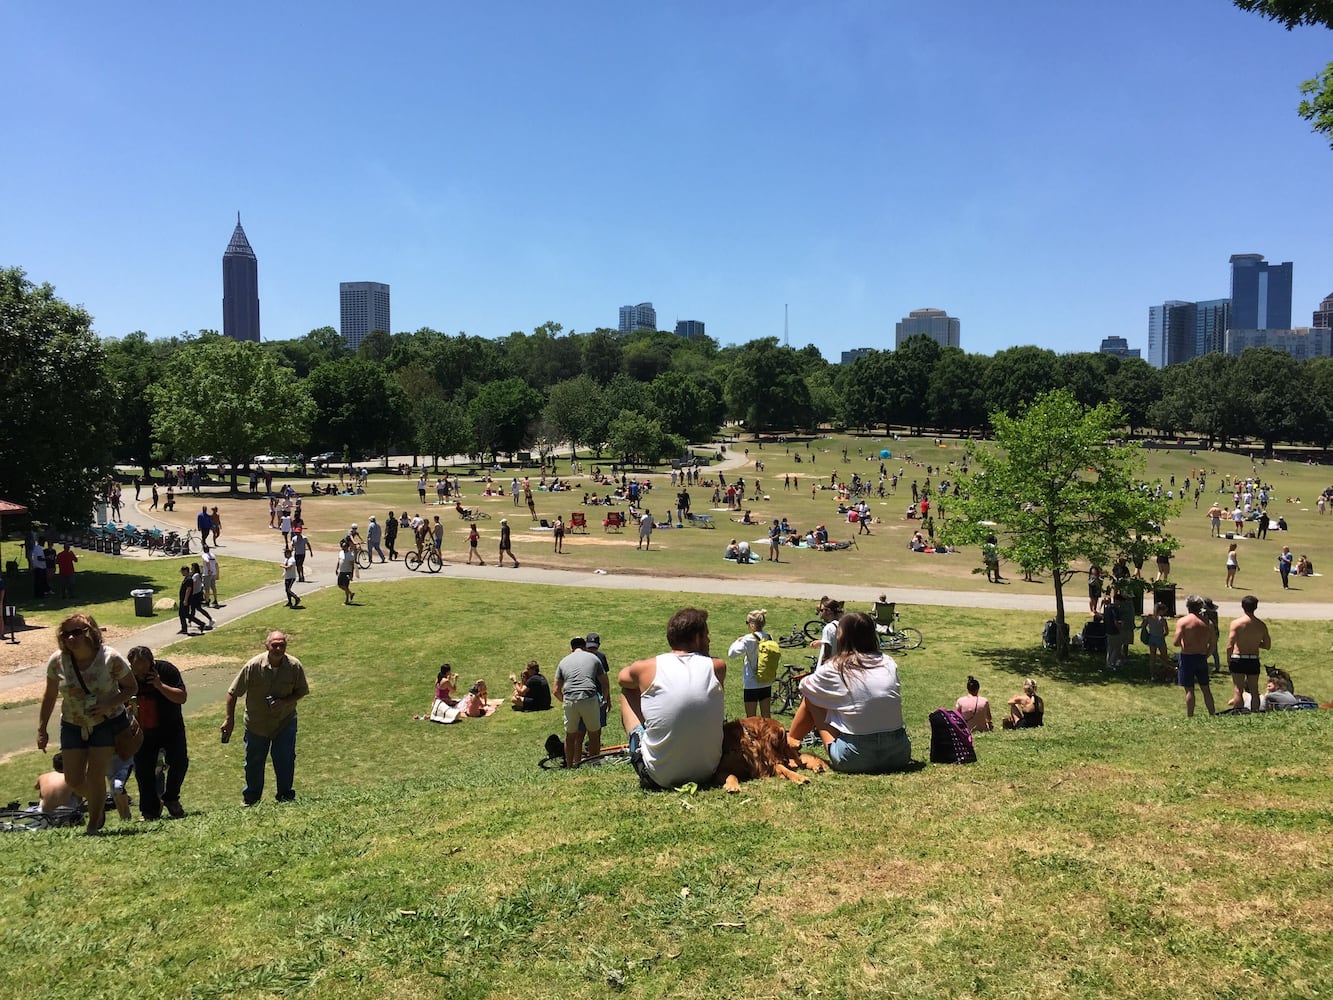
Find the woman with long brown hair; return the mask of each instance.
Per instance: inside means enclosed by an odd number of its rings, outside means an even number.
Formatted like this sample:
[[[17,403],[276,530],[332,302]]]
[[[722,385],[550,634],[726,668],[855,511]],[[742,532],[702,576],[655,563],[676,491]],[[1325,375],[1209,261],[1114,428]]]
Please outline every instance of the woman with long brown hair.
[[[130,725],[124,708],[138,690],[130,665],[118,651],[104,644],[101,631],[93,617],[75,612],[60,623],[57,630],[58,649],[48,660],[45,691],[40,705],[37,748],[44,751],[48,743],[47,727],[58,696],[61,700],[60,739],[66,781],[89,805],[87,833],[97,833],[105,823],[105,776],[114,751],[116,735]]]
[[[837,620],[836,652],[801,681],[802,702],[793,720],[790,736],[798,741],[811,731],[819,733],[834,770],[853,773],[883,773],[905,769],[911,762],[911,742],[904,728],[899,679],[895,661],[880,651],[874,621],[865,613],[848,613]]]

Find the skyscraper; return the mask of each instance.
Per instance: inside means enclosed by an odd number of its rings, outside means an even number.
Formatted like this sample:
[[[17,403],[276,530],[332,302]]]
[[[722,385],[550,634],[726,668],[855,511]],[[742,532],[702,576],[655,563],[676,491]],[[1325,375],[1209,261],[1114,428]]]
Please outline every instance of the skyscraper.
[[[696,337],[701,337],[705,335],[705,323],[702,321],[690,320],[678,320],[675,327],[675,335],[687,338]]]
[[[356,351],[369,333],[378,330],[391,334],[390,315],[390,286],[384,283],[372,282],[341,282],[340,287],[340,332],[349,350]]]
[[[239,211],[237,223],[223,257],[223,332],[226,337],[240,341],[260,342],[260,317],[257,284],[257,258],[242,228]]]
[[[1272,264],[1266,262],[1262,254],[1249,253],[1231,255],[1231,329],[1291,329],[1292,279],[1292,263]]]
[[[1171,300],[1160,306],[1150,307],[1148,362],[1158,369],[1188,361],[1195,357],[1225,349],[1225,334],[1231,323],[1231,303],[1227,298],[1194,302]]]
[[[629,333],[639,329],[657,330],[656,312],[651,302],[645,302],[637,305],[628,305],[620,307],[618,328],[620,333]]]
[[[1318,308],[1314,313],[1312,326],[1316,328],[1322,328],[1324,329],[1333,328],[1333,294],[1329,294],[1320,304]]]
[[[923,334],[932,338],[941,346],[960,347],[960,320],[949,316],[944,310],[929,308],[910,311],[908,317],[896,323],[895,348],[900,348],[909,337]]]
[[[1099,349],[1099,353],[1106,353],[1121,358],[1141,358],[1141,349],[1129,349],[1127,338],[1116,336],[1108,336],[1103,339]]]

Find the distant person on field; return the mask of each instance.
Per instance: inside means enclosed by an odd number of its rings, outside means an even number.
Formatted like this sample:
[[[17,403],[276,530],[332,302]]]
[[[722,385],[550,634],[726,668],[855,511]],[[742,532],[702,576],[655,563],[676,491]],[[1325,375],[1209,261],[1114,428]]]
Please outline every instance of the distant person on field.
[[[1022,693],[1009,700],[1010,715],[1003,721],[1003,729],[1019,729],[1040,727],[1044,725],[1044,700],[1037,694],[1037,682],[1032,678],[1025,678]]]
[[[583,756],[584,731],[586,731],[589,756],[597,756],[601,751],[602,705],[610,702],[609,677],[599,658],[586,649],[586,639],[582,636],[577,636],[570,640],[570,653],[560,661],[555,674],[554,698],[563,703],[565,726],[565,767],[570,768],[577,767]]]
[[[771,718],[772,682],[761,684],[757,675],[760,641],[773,638],[765,629],[767,611],[762,609],[751,611],[746,617],[747,632],[736,639],[728,648],[728,657],[743,656],[743,704],[746,717]]]
[[[546,677],[540,673],[540,667],[537,660],[530,660],[520,676],[509,675],[514,686],[510,704],[514,710],[528,712],[549,710],[552,706],[552,693]]]
[[[1244,708],[1247,693],[1250,698],[1250,704],[1258,711],[1259,699],[1260,650],[1271,650],[1271,638],[1266,623],[1255,616],[1259,600],[1253,595],[1247,595],[1241,600],[1242,615],[1230,623],[1227,646],[1228,664],[1233,683],[1234,691],[1230,704],[1232,708]]]
[[[1210,686],[1208,656],[1217,649],[1216,634],[1212,625],[1202,617],[1204,602],[1202,597],[1191,593],[1186,600],[1187,614],[1178,619],[1172,644],[1179,649],[1178,660],[1178,684],[1183,688],[1187,717],[1193,717],[1195,706],[1195,685],[1202,688],[1204,701],[1210,715],[1215,714],[1215,706]]]

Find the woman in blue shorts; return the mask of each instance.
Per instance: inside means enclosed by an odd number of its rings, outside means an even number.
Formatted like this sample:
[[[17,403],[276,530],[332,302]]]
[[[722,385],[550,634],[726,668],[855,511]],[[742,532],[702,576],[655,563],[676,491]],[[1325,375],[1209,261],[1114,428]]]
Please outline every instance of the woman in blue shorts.
[[[884,773],[906,769],[911,760],[911,744],[903,724],[900,684],[895,660],[881,653],[873,620],[864,613],[844,614],[837,622],[837,652],[801,681],[802,703],[793,720],[790,736],[798,741],[811,731],[820,735],[834,770],[852,773]]]

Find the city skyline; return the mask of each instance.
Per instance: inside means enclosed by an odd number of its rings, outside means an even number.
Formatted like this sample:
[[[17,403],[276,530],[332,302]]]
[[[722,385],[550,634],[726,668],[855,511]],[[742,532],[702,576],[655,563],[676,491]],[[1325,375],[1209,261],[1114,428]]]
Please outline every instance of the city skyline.
[[[664,317],[702,317],[721,344],[783,336],[785,314],[794,348],[813,343],[830,362],[851,348],[893,346],[893,319],[928,301],[968,320],[967,351],[988,354],[1019,344],[1092,351],[1109,335],[1143,346],[1143,304],[1227,296],[1215,262],[1253,247],[1296,265],[1291,311],[1308,317],[1333,287],[1333,251],[1298,193],[1329,189],[1333,152],[1294,112],[1300,82],[1328,60],[1323,29],[1287,30],[1218,0],[1059,7],[1041,1],[1009,8],[972,0],[945,8],[855,2],[806,8],[660,6],[624,9],[523,7],[517,22],[506,11],[409,3],[347,33],[355,8],[333,0],[319,20],[279,7],[185,8],[174,18],[17,1],[6,10],[15,47],[0,71],[12,91],[32,94],[25,154],[0,160],[0,176],[16,197],[0,223],[0,259],[91,311],[98,334],[117,337],[141,329],[154,339],[217,326],[217,223],[242,207],[248,235],[263,254],[263,335],[282,340],[341,322],[328,288],[348,275],[376,275],[393,283],[396,333],[427,327],[497,338],[553,320],[578,332],[608,326],[608,304],[649,297]],[[1153,151],[1197,146],[1244,130],[1222,166]],[[375,121],[379,141],[314,155],[357,118]],[[650,152],[627,159],[611,122],[629,122]],[[1161,37],[1190,38],[1189,50],[1162,60]],[[362,69],[354,85],[339,68],[355,55]],[[248,12],[264,11],[266,31],[250,32]]]

